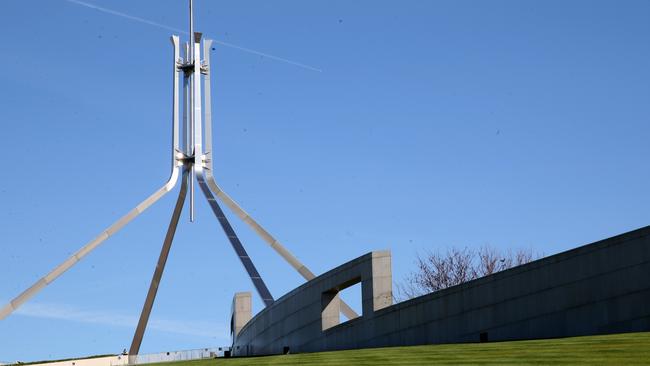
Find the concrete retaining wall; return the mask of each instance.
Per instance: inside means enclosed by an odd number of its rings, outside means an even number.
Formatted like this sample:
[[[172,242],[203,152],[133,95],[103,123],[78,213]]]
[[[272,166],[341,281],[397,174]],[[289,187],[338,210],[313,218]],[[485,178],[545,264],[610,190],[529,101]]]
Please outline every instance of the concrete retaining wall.
[[[78,359],[63,361],[50,362],[46,363],[31,364],[28,366],[123,366],[128,364],[128,356],[121,355],[112,356],[100,357],[84,359]]]
[[[346,263],[296,288],[259,313],[244,326],[234,339],[233,355],[258,355],[376,347],[459,342],[469,342],[545,338],[638,331],[650,331],[650,226],[542,259],[457,286],[391,306],[390,252],[373,252]],[[337,292],[358,282],[362,283],[363,316],[338,325],[338,299]]]

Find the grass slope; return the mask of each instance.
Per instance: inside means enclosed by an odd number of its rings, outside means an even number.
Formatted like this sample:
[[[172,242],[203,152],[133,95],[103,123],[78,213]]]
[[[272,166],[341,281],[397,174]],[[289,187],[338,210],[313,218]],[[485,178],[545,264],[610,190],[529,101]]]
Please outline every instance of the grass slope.
[[[507,342],[437,345],[369,349],[314,353],[260,357],[202,360],[168,363],[177,366],[232,366],[249,365],[253,366],[272,365],[352,365],[356,366],[458,364],[561,364],[636,365],[643,364],[650,365],[650,332],[597,336],[592,336],[555,339]]]

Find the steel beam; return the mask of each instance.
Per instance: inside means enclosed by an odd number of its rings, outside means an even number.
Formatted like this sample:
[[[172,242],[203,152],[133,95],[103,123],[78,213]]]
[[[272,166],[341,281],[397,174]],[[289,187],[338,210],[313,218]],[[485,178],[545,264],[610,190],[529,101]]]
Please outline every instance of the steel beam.
[[[263,302],[267,306],[273,303],[274,299],[228,220],[210,190],[206,177],[210,172],[205,170],[203,162],[212,151],[207,151],[203,156],[201,142],[202,138],[201,127],[201,119],[195,126],[195,153],[196,151],[194,168],[195,174],[200,187],[226,235],[248,274]],[[207,68],[204,72],[196,62],[194,70],[195,77],[195,100],[197,104],[195,111],[195,116],[201,112],[200,105],[200,75],[204,73],[204,86],[205,100],[204,107],[206,136],[205,134],[206,146],[209,146],[211,150],[211,137],[211,121],[210,84],[209,61],[209,56],[212,40],[205,39],[203,48],[205,64]],[[194,37],[196,42],[195,49],[195,62],[199,59],[200,43],[201,33],[196,33]]]
[[[170,191],[176,184],[179,174],[176,154],[179,150],[179,129],[178,96],[179,71],[176,63],[179,57],[179,38],[176,36],[172,36],[171,41],[173,45],[174,58],[173,67],[173,97],[172,120],[172,163],[170,176],[167,182],[159,189],[118,220],[103,231],[96,237],[85,245],[74,254],[11,301],[0,309],[0,320],[4,319],[19,307],[90,253],[107,239],[116,233],[140,214]]]
[[[181,186],[179,194],[163,244],[159,257],[150,285],[134,336],[129,351],[129,363],[131,364],[133,360],[131,358],[138,354],[150,315],[157,293],[171,247],[186,197],[189,177],[189,168],[184,168],[182,178]]]
[[[107,228],[100,234],[59,265],[6,305],[0,311],[0,320],[4,319],[24,303],[77,263],[106,240],[120,230],[149,207],[172,189],[176,183],[178,176],[178,169],[174,169],[172,175],[167,183],[153,194],[138,205],[128,213]]]
[[[209,188],[207,184],[202,169],[196,173],[198,183],[208,202],[232,246],[246,270],[257,291],[265,305],[268,306],[272,304],[274,300],[270,292],[240,241],[234,230],[228,221]]]
[[[304,279],[309,280],[315,278],[314,273],[301,262],[244,210],[228,195],[220,188],[215,179],[213,173],[212,123],[211,94],[210,76],[211,72],[210,52],[211,50],[212,40],[206,39],[203,44],[204,52],[205,69],[204,84],[204,98],[205,154],[201,162],[204,169],[204,179],[212,193],[226,204],[232,212],[236,214],[239,218],[253,229],[259,236],[300,274]],[[341,301],[341,312],[349,319],[353,319],[359,316],[347,303]]]

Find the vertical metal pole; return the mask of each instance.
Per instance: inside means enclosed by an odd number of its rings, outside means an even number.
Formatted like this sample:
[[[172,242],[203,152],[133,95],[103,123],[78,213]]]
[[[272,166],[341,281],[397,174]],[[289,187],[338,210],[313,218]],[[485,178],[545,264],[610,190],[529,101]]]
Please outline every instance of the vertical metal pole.
[[[193,0],[189,0],[189,21],[190,31],[189,29],[190,43],[194,42],[193,41],[194,29],[193,6]],[[190,47],[190,51],[189,61],[192,62],[193,60],[194,55],[193,44],[191,44]]]
[[[200,46],[202,34],[198,32],[193,34],[194,49],[193,80],[193,122],[194,133],[193,137],[195,162],[193,171],[194,175],[199,174],[202,169],[202,163],[201,159],[203,154],[202,149],[202,103],[201,90],[202,86],[201,81],[202,76],[201,69],[201,48]]]
[[[183,119],[183,124],[182,128],[183,132],[182,141],[182,150],[185,155],[190,155],[189,146],[189,116],[188,112],[189,106],[188,92],[189,88],[189,79],[188,75],[186,71],[184,71],[183,76],[183,106],[182,104],[183,112],[182,111]],[[189,44],[185,42],[184,47],[184,52],[183,63],[186,64],[189,58]]]
[[[203,60],[205,63],[206,69],[203,77],[204,109],[204,114],[203,127],[205,131],[205,139],[204,143],[206,158],[206,167],[213,167],[209,162],[212,158],[212,120],[211,97],[210,81],[211,67],[210,55],[212,44],[212,40],[208,39],[203,39]]]
[[[197,170],[202,170],[202,135],[201,130],[202,126],[201,95],[201,62],[200,51],[201,33],[192,33],[190,41],[193,45],[192,49],[194,50],[192,74],[190,86],[192,90],[190,91],[191,97],[191,122],[192,134],[191,138],[192,146],[192,153],[194,157],[194,164],[190,174],[190,221],[194,221],[194,180]]]
[[[196,116],[194,112],[194,104],[196,104],[196,99],[194,96],[194,86],[196,83],[196,73],[191,70],[188,74],[189,83],[187,93],[189,100],[188,107],[188,111],[190,122],[188,134],[188,155],[193,156],[195,160],[197,158],[194,146],[194,131],[196,128]],[[190,222],[194,222],[194,163],[190,163]],[[192,52],[192,46],[189,51]],[[189,43],[193,43],[191,39]]]
[[[194,56],[195,62],[194,61],[193,90],[194,94],[193,96],[194,108],[193,112],[194,122],[194,135],[193,139],[194,145],[194,152],[197,159],[200,159],[202,154],[202,116],[201,79],[202,75],[201,70],[201,58],[200,45],[202,34],[198,32],[193,35],[193,42],[195,43],[194,52],[195,52]],[[200,161],[198,161],[198,162],[200,166]]]
[[[196,102],[194,96],[195,75],[194,71],[188,72],[189,86],[187,91],[188,95],[187,96],[189,100],[188,107],[189,120],[188,141],[188,156],[193,156],[196,160],[196,155],[194,147],[194,140],[195,120],[194,105]],[[190,163],[189,188],[190,191],[189,214],[190,223],[194,221],[194,200],[195,194],[194,185],[195,173],[193,167],[195,163]],[[192,52],[192,46],[189,51]],[[193,43],[191,39],[190,43]]]
[[[190,39],[190,42],[186,42],[184,46],[184,65],[185,65],[183,77],[183,145],[182,149],[184,154],[187,156],[192,156],[193,152],[193,118],[192,114],[193,110],[193,97],[192,78],[193,68],[188,70],[187,65],[191,64],[192,55],[191,54],[192,43]],[[190,166],[190,217],[190,221],[193,221],[194,203],[194,171]]]
[[[171,40],[173,47],[173,86],[172,117],[172,147],[171,151],[172,155],[172,169],[177,168],[177,159],[176,154],[180,151],[179,132],[179,76],[180,72],[178,63],[180,58],[180,48],[179,37],[175,35],[172,35]]]
[[[195,108],[196,100],[194,94],[195,84],[197,84],[197,76],[196,72],[192,72],[193,75],[190,76],[189,107],[190,124],[189,149],[188,155],[189,154],[193,155],[196,160],[197,158],[197,154],[194,148],[195,115]],[[189,43],[190,44],[189,51],[188,60],[190,64],[200,63],[199,59],[195,59],[194,50],[194,28],[193,5],[193,0],[189,0],[189,22],[190,30],[189,34],[190,38]],[[190,171],[190,206],[189,210],[190,222],[194,222],[194,201],[195,193],[194,184],[195,172],[193,168]],[[200,72],[198,77],[200,78]]]

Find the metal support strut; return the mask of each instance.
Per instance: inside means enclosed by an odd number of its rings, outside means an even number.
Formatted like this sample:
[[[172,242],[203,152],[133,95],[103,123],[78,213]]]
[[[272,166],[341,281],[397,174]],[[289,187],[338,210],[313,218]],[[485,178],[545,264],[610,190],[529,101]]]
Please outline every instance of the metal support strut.
[[[184,57],[180,56],[181,48],[179,36],[171,36],[174,57],[173,62],[172,139],[170,177],[164,185],[67,259],[10,302],[0,309],[0,321],[6,317],[94,250],[107,239],[116,233],[175,187],[182,166],[182,184],[140,316],[129,351],[129,363],[133,363],[139,351],[171,248],[181,213],[189,191],[190,221],[194,220],[194,176],[226,236],[265,305],[271,305],[274,299],[217,201],[217,197],[249,226],[286,261],[308,281],[316,276],[277,240],[272,236],[219,187],[213,175],[212,120],[210,85],[210,60],[211,40],[203,40],[203,63],[201,59],[201,33],[194,33],[193,4],[190,0],[190,41],[184,45]],[[349,320],[359,315],[342,301],[341,310]],[[179,123],[181,114],[183,125],[181,130]],[[181,104],[181,75],[183,75]],[[201,134],[205,125],[205,136]],[[202,84],[204,89],[204,94],[202,99]],[[202,148],[205,141],[205,154]]]
[[[211,93],[210,77],[211,73],[210,53],[212,44],[212,40],[206,39],[203,44],[204,54],[204,66],[202,70],[204,77],[204,94],[205,154],[200,161],[203,174],[201,178],[197,175],[200,184],[207,185],[212,194],[211,197],[217,196],[242,221],[251,227],[255,233],[267,243],[273,250],[299,273],[302,277],[308,281],[316,277],[314,273],[298,259],[281,243],[266,230],[253,218],[245,211],[224,191],[220,187],[217,183],[214,177],[213,173],[212,122]],[[359,316],[347,303],[341,300],[341,312],[349,319],[353,319]]]
[[[240,260],[247,272],[257,291],[265,305],[268,306],[272,304],[274,300],[271,294],[235,232],[226,217],[209,188],[202,174],[197,174],[197,180],[202,191],[206,197],[212,210],[219,222],[223,230]]]
[[[150,315],[157,293],[158,288],[161,280],[174,237],[186,197],[189,177],[189,169],[184,167],[183,171],[181,187],[166,235],[163,244],[147,295],[129,351],[130,358],[138,354]],[[133,360],[129,359],[129,363],[133,363]]]

